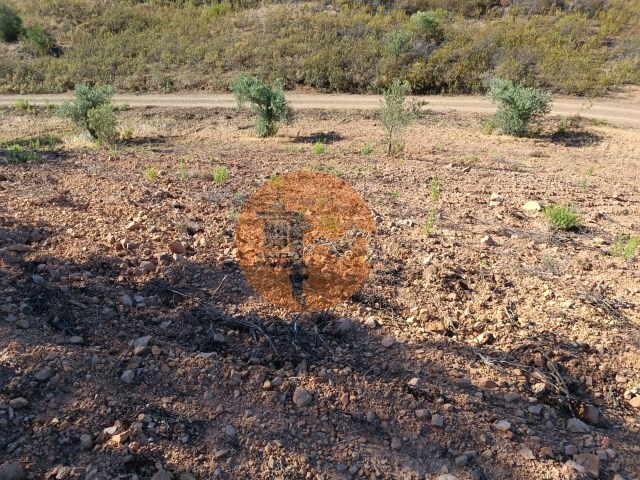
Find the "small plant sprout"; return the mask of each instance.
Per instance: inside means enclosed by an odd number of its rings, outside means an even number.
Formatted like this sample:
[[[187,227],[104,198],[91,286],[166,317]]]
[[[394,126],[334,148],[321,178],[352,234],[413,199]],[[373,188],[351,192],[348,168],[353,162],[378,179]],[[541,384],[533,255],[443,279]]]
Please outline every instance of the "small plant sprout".
[[[562,116],[559,124],[556,130],[557,135],[558,134],[562,134],[566,132],[569,128],[570,124],[570,122],[567,116]]]
[[[325,153],[326,148],[324,143],[323,143],[320,141],[319,141],[314,144],[313,149],[314,153],[318,154],[322,154]]]
[[[338,230],[338,221],[334,215],[330,214],[324,214],[320,219],[320,226],[321,230],[327,231],[334,232]]]
[[[218,165],[214,165],[212,169],[212,178],[213,182],[219,184],[223,183],[227,180],[228,176],[228,169],[226,166]]]
[[[583,223],[582,216],[579,210],[572,206],[568,206],[559,204],[552,204],[547,206],[543,210],[543,215],[552,226],[561,230],[574,230],[580,227]]]
[[[423,231],[423,235],[428,238],[432,233],[435,226],[435,222],[438,211],[436,207],[432,207],[427,216],[424,226]]]
[[[154,183],[157,178],[157,171],[151,166],[147,166],[144,173],[147,180]]]
[[[581,180],[580,185],[582,189],[582,190],[586,191],[588,188],[588,182],[587,178],[585,178]]]
[[[390,192],[391,198],[394,203],[398,201],[399,195],[399,193],[397,189],[395,189]]]
[[[442,190],[442,184],[439,178],[436,176],[431,179],[429,186],[430,192],[430,198],[433,202],[437,202],[440,199]]]
[[[180,159],[178,167],[178,175],[180,180],[184,181],[188,179],[189,175],[184,159]]]
[[[130,139],[133,137],[133,130],[129,129],[125,129],[122,133],[122,138],[125,139],[129,140]]]
[[[373,146],[370,143],[366,143],[360,148],[359,153],[360,155],[365,156],[371,154],[374,150]]]
[[[620,257],[624,258],[629,263],[635,256],[640,245],[640,237],[632,237],[627,234],[618,235],[616,240],[611,247],[610,252],[612,256]]]
[[[27,111],[27,112],[31,111],[33,107],[32,107],[27,99],[19,98],[16,102],[15,106],[17,110]]]

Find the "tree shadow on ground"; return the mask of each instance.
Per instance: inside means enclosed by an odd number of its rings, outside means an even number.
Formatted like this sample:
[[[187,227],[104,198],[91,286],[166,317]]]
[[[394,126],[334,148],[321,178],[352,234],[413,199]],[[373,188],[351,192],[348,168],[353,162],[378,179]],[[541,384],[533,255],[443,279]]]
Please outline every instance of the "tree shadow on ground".
[[[295,143],[315,143],[319,142],[325,144],[331,144],[344,139],[345,138],[333,130],[328,132],[319,132],[311,134],[312,135],[298,136],[294,137],[292,141]]]
[[[593,146],[599,144],[603,140],[603,136],[591,132],[579,130],[576,131],[570,130],[563,132],[558,132],[554,133],[548,137],[552,144],[565,146],[563,147],[581,148]]]

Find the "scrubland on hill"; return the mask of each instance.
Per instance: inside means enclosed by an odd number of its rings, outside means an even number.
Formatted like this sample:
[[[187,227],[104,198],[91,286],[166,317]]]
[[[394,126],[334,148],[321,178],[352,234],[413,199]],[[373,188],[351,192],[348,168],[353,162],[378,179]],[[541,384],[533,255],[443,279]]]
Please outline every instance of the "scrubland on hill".
[[[327,92],[377,92],[389,86],[394,78],[408,81],[414,93],[475,93],[484,91],[490,78],[496,75],[521,83],[568,94],[601,95],[619,85],[640,82],[640,2],[636,0],[465,0],[339,1],[330,2],[178,1],[11,0],[29,34],[12,43],[0,43],[0,92],[28,93],[69,91],[79,82],[110,84],[119,91],[140,91],[225,90],[232,77],[244,70],[267,80],[282,79],[288,88],[311,88]]]

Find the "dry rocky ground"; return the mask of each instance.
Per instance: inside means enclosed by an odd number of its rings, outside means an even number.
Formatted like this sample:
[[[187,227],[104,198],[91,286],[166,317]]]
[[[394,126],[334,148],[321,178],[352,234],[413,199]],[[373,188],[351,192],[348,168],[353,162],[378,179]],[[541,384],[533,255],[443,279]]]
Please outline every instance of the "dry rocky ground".
[[[54,148],[37,147],[38,160],[17,167],[0,158],[0,479],[351,479],[632,479],[640,476],[640,281],[638,257],[628,261],[609,253],[619,234],[640,235],[640,138],[638,131],[574,119],[565,133],[555,133],[560,119],[548,119],[539,137],[519,139],[481,133],[480,116],[429,113],[409,131],[403,158],[385,158],[374,113],[308,111],[270,140],[254,138],[249,115],[232,110],[176,110],[152,108],[120,112],[119,121],[135,135],[114,149],[98,149],[78,137],[69,125],[49,114],[6,111],[0,117],[0,144],[50,135]],[[357,295],[327,313],[301,316],[294,332],[292,314],[272,308],[252,292],[234,260],[234,226],[245,198],[272,174],[309,168],[340,176],[359,192],[374,212],[378,229],[369,246],[373,271]],[[527,202],[575,204],[584,213],[584,226],[573,232],[554,231],[539,211],[524,211]],[[211,181],[212,164],[228,166],[228,180],[216,184]],[[433,230],[427,238],[422,231],[431,211],[435,213]],[[325,153],[315,153],[313,143],[324,139]],[[144,176],[149,165],[158,173],[153,182]],[[374,147],[369,156],[358,153],[366,142]]]

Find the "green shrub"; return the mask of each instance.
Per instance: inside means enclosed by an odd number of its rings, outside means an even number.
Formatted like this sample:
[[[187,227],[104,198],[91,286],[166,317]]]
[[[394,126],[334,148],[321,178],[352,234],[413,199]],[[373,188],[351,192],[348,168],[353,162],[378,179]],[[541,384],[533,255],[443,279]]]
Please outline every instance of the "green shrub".
[[[447,11],[441,8],[436,8],[435,10],[423,11],[419,11],[411,16],[411,22],[417,32],[430,38],[440,39],[443,35],[443,27],[448,15]]]
[[[547,206],[543,210],[543,215],[553,227],[563,230],[574,230],[581,226],[583,222],[581,214],[579,210],[572,206],[568,206],[557,204],[552,204]]]
[[[18,14],[9,6],[3,2],[0,5],[0,39],[7,42],[12,42],[18,39],[22,27],[22,20]]]
[[[385,38],[385,45],[388,51],[395,57],[399,57],[410,50],[412,46],[411,41],[413,37],[413,33],[409,31],[397,30],[389,33]]]
[[[531,122],[549,112],[550,95],[537,89],[514,84],[510,81],[496,77],[491,81],[488,96],[493,103],[498,103],[499,107],[493,118],[493,123],[501,132],[509,135],[520,136],[525,135]]]
[[[217,165],[212,167],[212,178],[213,182],[218,184],[222,183],[226,181],[228,177],[228,168],[225,166]]]
[[[17,110],[27,111],[28,112],[32,111],[33,107],[32,107],[27,99],[20,98],[16,100],[15,106]]]
[[[108,144],[115,142],[118,138],[118,133],[116,125],[116,117],[113,105],[109,104],[103,104],[89,110],[87,116],[87,124],[88,130],[92,136],[101,143]]]
[[[409,83],[395,79],[387,90],[383,91],[383,99],[381,103],[380,114],[380,120],[386,132],[385,141],[388,155],[402,151],[404,147],[403,135],[405,130],[418,116],[420,105],[416,102],[406,102],[406,96],[410,89]]]
[[[111,102],[113,94],[112,88],[108,86],[98,87],[92,87],[83,84],[79,84],[75,86],[74,95],[74,100],[71,102],[65,102],[61,107],[59,112],[62,117],[72,120],[75,125],[82,129],[87,131],[93,139],[106,143],[112,143],[117,137],[116,120],[114,108]]]
[[[258,15],[244,7],[256,0],[216,4],[209,0],[189,0],[180,4],[170,0],[133,1],[12,0],[21,6],[26,24],[54,25],[65,47],[63,56],[23,57],[18,49],[3,49],[0,53],[0,91],[29,93],[66,92],[78,83],[112,84],[118,91],[223,90],[237,73],[248,70],[266,81],[282,78],[293,84],[309,86],[320,90],[368,93],[389,87],[393,78],[408,79],[413,93],[484,93],[486,79],[497,75],[523,85],[576,94],[603,94],[613,86],[640,82],[638,30],[640,26],[640,2],[623,0],[574,2],[546,0],[519,0],[502,9],[498,0],[426,0],[394,2],[384,1],[385,8],[378,8],[380,0],[342,1],[336,16],[314,8],[292,8],[289,3],[266,2]],[[449,12],[434,36],[423,31],[419,15],[414,19],[407,14],[421,10],[428,15],[423,18],[437,24],[439,7]],[[389,47],[402,55],[394,57],[384,40],[393,32],[413,32],[413,38],[405,43],[402,33],[393,35]],[[599,9],[581,8],[587,3],[601,3]],[[186,2],[201,5],[185,8]],[[533,3],[544,7],[529,8]],[[571,3],[573,8],[560,8]]]
[[[626,234],[618,236],[615,242],[612,246],[610,251],[612,256],[622,257],[629,262],[635,255],[640,245],[640,237],[632,237]]]
[[[246,102],[251,103],[252,111],[259,116],[256,125],[256,131],[259,137],[264,137],[271,136],[276,134],[278,130],[278,123],[283,121],[287,122],[291,121],[293,114],[292,110],[288,105],[284,96],[283,85],[281,82],[275,82],[270,88],[262,82],[259,78],[250,76],[246,74],[239,74],[230,85],[230,89],[234,94],[240,107]]]
[[[23,36],[23,41],[31,53],[37,56],[43,56],[52,53],[55,47],[55,44],[52,38],[41,25],[36,25],[25,29]]]
[[[33,152],[24,151],[22,146],[19,144],[13,144],[6,147],[5,155],[9,164],[15,165],[27,163],[29,161],[37,159],[37,154]]]

